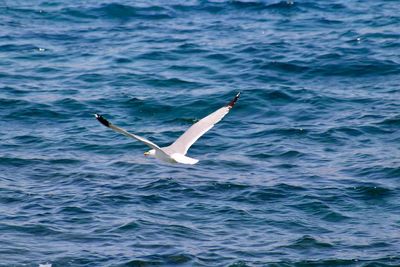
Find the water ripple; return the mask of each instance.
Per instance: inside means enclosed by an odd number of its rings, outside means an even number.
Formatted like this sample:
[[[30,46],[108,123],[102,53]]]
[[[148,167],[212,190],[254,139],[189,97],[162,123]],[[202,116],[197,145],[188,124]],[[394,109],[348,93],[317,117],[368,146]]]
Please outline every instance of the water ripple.
[[[1,79],[0,94],[0,232],[0,266],[137,266],[158,265],[177,266],[398,266],[399,168],[399,41],[398,25],[400,10],[396,1],[354,2],[339,0],[324,2],[298,1],[124,1],[34,1],[25,2],[4,1],[0,5],[0,56]],[[93,113],[101,113],[113,122],[162,146],[169,144],[186,129],[214,110],[228,103],[239,90],[243,93],[234,110],[190,148],[189,156],[199,159],[199,163],[193,166],[170,165],[142,156],[148,148],[139,142],[124,137],[101,126],[93,117]]]

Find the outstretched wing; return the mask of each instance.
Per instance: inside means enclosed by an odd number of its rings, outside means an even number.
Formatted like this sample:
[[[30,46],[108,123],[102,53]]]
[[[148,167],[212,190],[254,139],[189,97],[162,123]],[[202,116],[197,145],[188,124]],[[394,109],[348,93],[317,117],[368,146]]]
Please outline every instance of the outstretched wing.
[[[98,114],[95,114],[96,119],[102,124],[107,127],[112,129],[113,130],[131,138],[135,139],[142,142],[153,149],[162,151],[159,146],[150,141],[146,139],[131,133],[130,133],[123,129],[114,125],[107,120],[102,116]]]
[[[167,147],[163,148],[168,154],[177,153],[185,155],[190,147],[205,133],[209,130],[226,115],[235,104],[238,99],[240,95],[240,91],[229,104],[217,110],[199,121],[193,125],[177,139],[174,143]]]

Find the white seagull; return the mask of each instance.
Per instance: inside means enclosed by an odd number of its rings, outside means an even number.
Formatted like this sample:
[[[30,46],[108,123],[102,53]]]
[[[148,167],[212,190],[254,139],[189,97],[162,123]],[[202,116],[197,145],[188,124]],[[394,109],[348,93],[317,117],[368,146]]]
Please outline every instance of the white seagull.
[[[235,104],[240,95],[240,91],[229,104],[217,110],[194,124],[173,143],[169,146],[160,148],[158,145],[144,138],[128,132],[125,130],[112,124],[102,116],[96,113],[95,116],[100,123],[109,128],[115,131],[132,138],[141,141],[152,149],[144,153],[145,156],[150,156],[155,157],[166,162],[173,163],[192,164],[196,164],[199,160],[185,156],[188,150],[193,144],[197,140],[225,116]]]

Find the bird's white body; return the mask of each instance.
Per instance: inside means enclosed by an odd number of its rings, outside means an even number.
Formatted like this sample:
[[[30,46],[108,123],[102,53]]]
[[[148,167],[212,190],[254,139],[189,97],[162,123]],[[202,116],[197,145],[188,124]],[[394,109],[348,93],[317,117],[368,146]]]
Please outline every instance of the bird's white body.
[[[192,164],[196,164],[199,160],[185,156],[188,150],[194,142],[198,140],[201,136],[209,130],[226,115],[236,102],[240,95],[239,92],[232,101],[227,105],[217,110],[194,124],[173,143],[169,146],[161,148],[149,140],[128,132],[127,131],[112,124],[100,115],[96,114],[95,115],[99,122],[105,126],[125,135],[140,141],[152,148],[152,149],[144,153],[145,156],[151,156],[166,162],[173,163]]]
[[[165,151],[166,148],[169,148],[167,147],[163,148],[159,148],[161,149],[159,150],[152,149],[144,154],[148,156],[154,157],[166,162],[173,163],[192,164],[196,164],[199,160],[192,158],[186,156],[179,153],[167,154]]]

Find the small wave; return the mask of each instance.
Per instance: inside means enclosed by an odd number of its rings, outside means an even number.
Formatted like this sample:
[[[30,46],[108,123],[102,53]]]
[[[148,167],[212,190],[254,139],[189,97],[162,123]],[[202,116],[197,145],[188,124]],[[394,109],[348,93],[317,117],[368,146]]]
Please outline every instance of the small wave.
[[[200,45],[198,45],[193,43],[189,43],[185,42],[185,43],[178,46],[173,52],[175,52],[179,54],[200,54],[208,52],[209,51],[205,49]]]
[[[293,62],[285,62],[273,61],[266,64],[261,65],[260,68],[266,70],[273,70],[281,72],[281,71],[291,73],[302,73],[307,71],[310,70],[310,67],[303,65],[299,62],[291,61]]]
[[[304,197],[303,202],[298,204],[292,204],[291,206],[303,212],[309,213],[313,215],[317,216],[323,220],[331,222],[337,222],[342,221],[349,218],[347,216],[339,212],[334,210],[329,206],[323,202],[318,200],[309,200],[309,197]]]
[[[3,224],[3,227],[17,231],[21,233],[26,233],[34,235],[49,236],[55,236],[63,233],[61,231],[55,228],[48,225],[42,224],[38,224],[26,223],[28,224],[16,225]]]
[[[116,101],[118,103],[119,107],[123,107],[129,110],[135,120],[142,120],[147,117],[151,117],[156,115],[161,117],[161,118],[169,116],[174,111],[175,107],[167,101],[163,101],[162,99],[140,99],[135,97],[131,97],[124,96],[120,100]],[[108,101],[105,99],[101,99],[103,100],[95,101],[103,104]],[[133,121],[132,117],[129,117],[129,121]],[[111,116],[109,120],[114,120]],[[123,121],[126,123],[126,120]]]
[[[172,189],[183,188],[182,185],[175,180],[173,179],[158,179],[158,180],[151,182],[145,185],[138,188],[141,191],[152,191],[165,190]]]
[[[320,259],[310,260],[288,261],[281,261],[275,264],[277,266],[330,266],[334,267],[347,266],[362,266],[364,267],[371,266],[394,267],[399,265],[400,261],[399,257],[391,257],[387,256],[389,257],[385,257],[373,259],[359,259],[358,257],[352,258],[344,258]]]
[[[36,105],[32,106],[31,104],[31,107],[27,107],[16,110],[15,110],[8,115],[4,116],[7,119],[22,119],[26,123],[30,121],[32,123],[38,120],[39,118],[44,119],[50,119],[48,120],[53,121],[56,119],[60,121],[62,119],[68,119],[68,116],[64,113],[55,111],[50,109],[46,106],[40,105]]]
[[[353,127],[338,127],[330,129],[327,132],[327,134],[343,134],[354,137],[363,135],[363,131],[357,129]]]
[[[398,115],[394,116],[390,118],[388,118],[378,123],[379,125],[390,126],[396,127],[400,127],[400,116],[396,116]]]
[[[214,70],[212,66],[208,66],[206,65],[202,66],[184,65],[172,65],[167,69],[174,71],[178,71],[190,73],[202,73],[209,74],[213,75],[218,73]]]
[[[205,57],[206,59],[215,60],[219,63],[223,63],[232,64],[240,60],[241,59],[236,58],[233,54],[221,53],[210,53],[206,56]]]
[[[305,235],[300,238],[296,240],[291,244],[287,246],[286,247],[294,249],[306,249],[325,248],[332,248],[333,246],[334,245],[325,241],[321,241],[309,235]]]
[[[372,134],[376,134],[380,135],[385,134],[390,134],[396,132],[396,129],[387,129],[383,127],[379,127],[371,125],[364,125],[366,126],[361,126],[360,129],[362,131],[365,133]]]
[[[167,265],[174,266],[179,265],[186,264],[192,261],[193,260],[193,256],[189,254],[181,253],[176,253],[172,254],[159,254],[149,255],[145,257],[142,257],[142,259],[136,259],[121,263],[120,267],[125,266],[154,266]]]
[[[227,266],[230,267],[249,267],[253,265],[249,265],[245,262],[247,261],[240,260],[238,260],[233,263]]]
[[[86,105],[82,102],[76,99],[70,98],[62,98],[64,99],[57,100],[52,103],[52,106],[54,106],[61,109],[62,110],[75,111],[79,111],[79,113],[87,113],[88,111],[88,109]]]
[[[35,51],[39,49],[39,47],[29,44],[3,44],[5,45],[0,45],[0,52],[18,52],[31,51]]]
[[[11,108],[20,107],[24,106],[25,107],[30,105],[31,103],[31,102],[23,100],[18,99],[4,98],[0,98],[0,108],[5,108],[3,109],[7,110]]]
[[[279,101],[290,102],[294,101],[294,98],[288,93],[286,93],[280,90],[271,90],[273,91],[269,91],[265,93],[264,94],[263,98],[273,101]]]
[[[357,170],[357,174],[362,177],[381,178],[395,178],[400,177],[400,167],[392,166],[394,167],[380,166],[371,166],[373,167],[368,167]]]
[[[346,189],[354,196],[356,196],[361,199],[370,201],[371,200],[383,199],[392,195],[392,191],[388,188],[371,184],[369,185],[363,185],[357,186],[350,188]],[[400,168],[399,171],[400,173]]]
[[[344,139],[346,139],[349,137],[344,138],[335,134],[334,130],[330,129],[328,129],[328,130],[320,132],[319,133],[315,132],[309,134],[308,137],[321,143],[330,144],[334,144],[335,146],[342,145],[343,145],[345,141]]]
[[[77,79],[86,82],[90,83],[104,81],[106,80],[106,77],[104,75],[96,73],[84,73],[86,74],[82,74],[75,78]]]
[[[246,1],[234,0],[236,1],[231,1],[229,2],[230,6],[240,9],[247,9],[252,10],[252,9],[256,10],[260,10],[265,9],[269,7],[271,8],[274,4],[271,4],[269,5],[261,1]]]
[[[4,157],[0,157],[0,165],[4,166],[15,167],[22,167],[32,165],[30,166],[34,165],[33,166],[39,163],[43,162],[43,160],[32,158],[26,158],[10,157],[2,156]]]
[[[280,1],[276,3],[269,4],[268,7],[273,8],[292,8],[297,6],[298,4],[296,0],[296,2],[291,0],[287,0],[283,1]]]
[[[156,20],[169,19],[175,17],[171,9],[164,8],[164,7],[155,5],[151,6],[137,6],[124,4],[114,3],[108,3],[95,7],[88,5],[87,6],[81,5],[77,5],[63,8],[59,11],[55,12],[54,10],[51,15],[54,20],[65,19],[72,21],[77,20],[81,21],[84,20],[103,19],[118,20],[125,21],[133,19],[147,19]]]
[[[282,152],[259,153],[253,154],[249,154],[250,157],[261,159],[265,159],[269,158],[274,159],[293,159],[298,158],[303,156],[304,154],[298,151],[294,150],[291,150]]]
[[[133,230],[139,229],[141,226],[139,222],[135,221],[130,221],[130,222],[122,224],[122,225],[115,227],[107,232],[115,233],[113,232],[117,233],[122,232],[120,233],[129,232]]]
[[[117,57],[119,58],[115,58],[114,61],[115,63],[120,64],[128,64],[134,62],[133,60],[126,57]]]
[[[330,63],[325,65],[308,70],[307,75],[312,75],[335,76],[347,76],[351,77],[358,76],[364,76],[391,75],[400,73],[400,68],[398,64],[390,60],[382,61],[377,60],[373,61],[370,60],[369,62],[365,61],[363,63],[355,62],[347,62],[338,64],[334,64]]]
[[[142,203],[151,204],[155,204],[164,202],[169,201],[169,199],[160,195],[161,194],[147,194],[145,195],[140,195],[141,204]]]
[[[344,24],[344,22],[340,20],[327,19],[325,18],[321,18],[317,20],[319,21],[318,22],[322,24],[331,26],[335,26],[339,27],[339,26]]]
[[[42,138],[38,136],[28,135],[18,135],[13,138],[14,141],[20,145],[24,145],[35,144],[42,142],[43,142],[43,140]]]
[[[64,17],[70,18],[87,19],[95,19],[99,16],[94,15],[96,14],[91,14],[90,10],[79,8],[65,8],[61,10],[61,16],[66,16]]]
[[[262,130],[255,132],[250,135],[253,138],[262,138],[266,136],[278,136],[284,138],[302,138],[309,133],[309,131],[302,128],[279,128],[275,129]],[[285,152],[281,152],[270,154],[270,156],[278,157],[281,156],[285,156],[280,154],[288,152],[287,151]],[[294,156],[293,152],[290,153],[286,155],[287,156]],[[268,157],[268,155],[264,153],[260,153],[261,156],[263,154]],[[302,156],[299,154],[295,156]],[[298,151],[297,151],[295,152],[302,153]]]
[[[230,192],[241,191],[248,189],[249,189],[250,186],[246,184],[242,184],[230,182],[216,182],[209,185],[207,185],[203,186],[203,185],[196,187],[196,189],[202,192],[214,193],[232,191]]]
[[[287,193],[286,190],[279,189],[275,188],[270,188],[272,189],[259,189],[255,191],[247,193],[246,200],[251,203],[258,203],[273,202],[277,201],[282,198],[287,197]]]
[[[236,0],[234,1],[224,1],[220,2],[212,1],[200,1],[196,4],[187,4],[171,5],[171,9],[172,8],[177,11],[194,12],[194,11],[199,12],[199,11],[206,12],[211,14],[222,13],[225,11],[237,10],[241,11],[245,10],[247,12],[258,12],[266,10],[275,11],[282,11],[282,12],[290,10],[294,11],[298,10],[298,6],[297,2],[288,0],[284,1],[280,1],[278,0],[273,3],[269,4],[262,1],[244,1]]]
[[[156,87],[167,88],[172,88],[176,90],[176,88],[183,89],[200,88],[204,86],[203,84],[196,81],[190,81],[183,78],[179,78],[173,77],[175,78],[157,77],[148,77],[144,79],[143,78],[142,82],[150,86]]]
[[[114,3],[109,4],[105,4],[98,8],[89,11],[97,15],[105,18],[116,19],[132,19],[136,18],[153,19],[151,20],[160,19],[168,19],[173,17],[170,11],[160,6],[140,7]]]
[[[75,215],[88,214],[92,213],[88,210],[78,206],[67,206],[60,208],[58,211],[58,213],[62,214]]]
[[[169,60],[173,61],[174,60],[178,60],[179,58],[176,54],[172,53],[169,51],[149,51],[151,52],[146,52],[135,57],[134,61],[141,60],[154,60],[158,61],[163,60]]]

